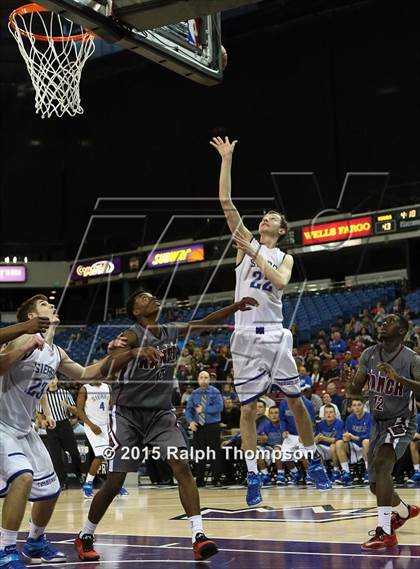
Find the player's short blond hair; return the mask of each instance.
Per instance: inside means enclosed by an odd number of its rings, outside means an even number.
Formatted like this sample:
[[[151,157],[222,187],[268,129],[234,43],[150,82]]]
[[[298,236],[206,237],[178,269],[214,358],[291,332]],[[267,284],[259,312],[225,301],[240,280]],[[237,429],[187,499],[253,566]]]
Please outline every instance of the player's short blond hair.
[[[38,300],[48,301],[48,298],[42,294],[38,294],[26,300],[22,303],[18,309],[16,314],[18,322],[23,322],[28,320],[28,316],[35,308]]]

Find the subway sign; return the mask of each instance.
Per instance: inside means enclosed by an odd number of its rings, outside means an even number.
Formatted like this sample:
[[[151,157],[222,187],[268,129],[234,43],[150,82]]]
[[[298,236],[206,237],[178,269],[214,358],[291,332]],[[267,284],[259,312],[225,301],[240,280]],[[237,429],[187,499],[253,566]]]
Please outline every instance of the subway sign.
[[[318,244],[352,239],[369,236],[373,234],[372,216],[359,217],[318,224],[307,226],[302,228],[302,239],[303,245],[314,245]]]
[[[152,269],[179,264],[186,264],[193,263],[205,260],[204,248],[204,244],[192,244],[192,245],[173,248],[165,250],[155,251],[149,254],[147,258],[147,267]]]

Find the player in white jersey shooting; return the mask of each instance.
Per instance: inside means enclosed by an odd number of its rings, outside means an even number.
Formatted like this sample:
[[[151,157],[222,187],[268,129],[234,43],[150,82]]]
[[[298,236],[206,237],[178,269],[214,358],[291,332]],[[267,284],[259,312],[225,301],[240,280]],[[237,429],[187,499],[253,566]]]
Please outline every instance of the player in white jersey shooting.
[[[286,395],[289,408],[293,413],[300,438],[309,456],[314,456],[307,472],[319,489],[326,490],[332,487],[315,447],[312,423],[301,398],[300,382],[295,362],[292,356],[292,333],[282,325],[282,294],[290,279],[293,266],[293,258],[279,249],[276,243],[288,232],[285,216],[273,210],[264,215],[259,225],[259,243],[245,226],[231,199],[231,168],[234,149],[237,141],[230,142],[229,138],[214,137],[210,143],[219,153],[222,158],[219,185],[219,198],[228,224],[238,249],[236,261],[236,286],[235,297],[251,296],[258,301],[258,307],[249,313],[235,314],[235,329],[231,341],[235,387],[241,402],[241,420],[240,425],[243,450],[249,455],[256,452],[256,435],[255,428],[256,400],[274,386]],[[248,473],[247,503],[250,507],[262,503],[261,484],[257,468],[257,461],[255,457],[246,458]]]
[[[45,396],[49,383],[59,371],[69,378],[78,381],[88,382],[107,375],[109,363],[107,358],[85,368],[70,359],[62,349],[53,344],[53,338],[59,319],[55,308],[44,295],[36,295],[23,303],[17,313],[18,322],[23,323],[35,319],[35,326],[26,325],[26,330],[48,329],[45,335],[37,334],[30,336],[24,334],[9,343],[0,355],[0,437],[0,497],[4,497],[0,537],[0,568],[15,569],[25,569],[16,548],[17,534],[20,527],[28,500],[33,502],[31,513],[30,532],[22,553],[28,563],[58,563],[66,560],[66,556],[48,542],[45,536],[45,529],[50,519],[60,492],[60,486],[47,450],[41,439],[31,425],[40,401],[50,427],[55,428]]]

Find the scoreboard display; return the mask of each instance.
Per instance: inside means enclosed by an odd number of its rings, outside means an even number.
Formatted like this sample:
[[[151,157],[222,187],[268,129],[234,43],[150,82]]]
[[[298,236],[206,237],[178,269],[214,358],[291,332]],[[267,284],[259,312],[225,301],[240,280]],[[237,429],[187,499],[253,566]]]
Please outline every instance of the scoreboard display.
[[[374,231],[376,235],[396,233],[411,231],[420,230],[420,206],[415,205],[402,208],[394,209],[374,214]]]

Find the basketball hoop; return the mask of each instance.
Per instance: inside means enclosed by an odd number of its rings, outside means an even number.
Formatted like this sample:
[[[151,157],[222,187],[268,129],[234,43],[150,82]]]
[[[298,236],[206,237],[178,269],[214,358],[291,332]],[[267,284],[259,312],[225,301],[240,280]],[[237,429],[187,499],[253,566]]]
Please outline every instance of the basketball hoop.
[[[36,113],[40,113],[42,118],[51,117],[54,113],[60,118],[66,113],[72,116],[84,113],[80,103],[80,85],[81,75],[84,65],[95,49],[94,34],[64,17],[50,11],[35,3],[31,3],[15,9],[9,16],[9,29],[17,41],[21,54],[25,61],[35,92],[35,105]]]

